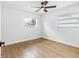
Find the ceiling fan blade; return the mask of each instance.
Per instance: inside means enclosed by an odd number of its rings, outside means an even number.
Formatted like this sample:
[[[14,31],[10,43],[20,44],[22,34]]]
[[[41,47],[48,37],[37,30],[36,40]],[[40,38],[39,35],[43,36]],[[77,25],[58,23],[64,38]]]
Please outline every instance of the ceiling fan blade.
[[[45,10],[43,11],[47,12],[49,11]]]
[[[45,7],[44,10],[46,12],[48,12]]]
[[[47,8],[56,8],[56,6],[46,6],[48,7],[44,7]]]
[[[44,1],[44,4],[47,5],[48,1]]]
[[[47,5],[48,1],[43,1],[45,2],[41,2],[41,5]]]
[[[43,8],[41,8],[35,11],[36,12],[37,12]]]

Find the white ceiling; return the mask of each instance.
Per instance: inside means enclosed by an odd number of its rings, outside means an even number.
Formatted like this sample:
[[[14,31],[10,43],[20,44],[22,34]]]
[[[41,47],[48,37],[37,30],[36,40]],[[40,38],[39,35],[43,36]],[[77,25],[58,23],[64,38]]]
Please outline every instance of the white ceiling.
[[[40,5],[41,1],[5,1],[1,3],[3,4],[2,5],[5,7],[13,8],[22,10],[32,12],[36,11],[38,8],[33,8],[35,7],[39,7],[41,4]],[[61,8],[73,5],[79,2],[77,1],[48,1],[48,5],[47,3],[48,6],[54,5],[58,6],[55,8],[51,8],[47,10],[50,11],[51,11]],[[40,11],[36,13],[41,14],[45,12],[41,10],[42,11]]]

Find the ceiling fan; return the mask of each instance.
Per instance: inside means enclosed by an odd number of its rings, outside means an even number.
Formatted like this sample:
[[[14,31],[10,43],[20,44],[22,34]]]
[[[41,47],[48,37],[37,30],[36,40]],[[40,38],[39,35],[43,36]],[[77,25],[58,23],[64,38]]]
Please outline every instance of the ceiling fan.
[[[49,1],[43,1],[42,3],[41,1],[41,6],[39,7],[34,7],[36,8],[40,8],[34,12],[36,12],[40,11],[42,9],[45,11],[43,12],[48,12],[48,10],[46,9],[51,8],[56,8],[56,6],[47,6],[48,2]]]

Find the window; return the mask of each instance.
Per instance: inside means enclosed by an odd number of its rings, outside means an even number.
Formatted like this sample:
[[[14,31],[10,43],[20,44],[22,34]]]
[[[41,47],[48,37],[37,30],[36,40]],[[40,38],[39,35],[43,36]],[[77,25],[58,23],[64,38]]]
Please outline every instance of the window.
[[[78,29],[79,25],[79,15],[68,15],[64,16],[59,16],[58,19],[58,27],[77,27]]]
[[[35,26],[36,24],[36,20],[34,19],[28,18],[24,18],[24,25],[25,27],[30,26]]]

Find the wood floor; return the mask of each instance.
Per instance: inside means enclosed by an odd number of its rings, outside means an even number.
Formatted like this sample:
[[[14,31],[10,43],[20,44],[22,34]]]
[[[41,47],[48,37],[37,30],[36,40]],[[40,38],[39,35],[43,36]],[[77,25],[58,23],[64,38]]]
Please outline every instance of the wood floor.
[[[1,57],[4,58],[64,58],[62,57],[67,58],[71,58],[76,57],[74,58],[79,58],[79,48],[77,48],[63,44],[56,42],[45,39],[37,39],[35,40],[29,41],[15,44],[6,46],[1,48]]]
[[[1,46],[0,48],[0,59],[1,57]]]

